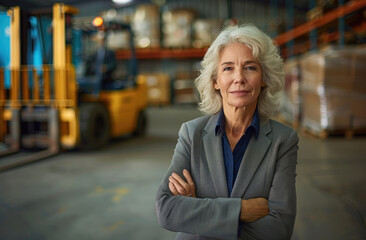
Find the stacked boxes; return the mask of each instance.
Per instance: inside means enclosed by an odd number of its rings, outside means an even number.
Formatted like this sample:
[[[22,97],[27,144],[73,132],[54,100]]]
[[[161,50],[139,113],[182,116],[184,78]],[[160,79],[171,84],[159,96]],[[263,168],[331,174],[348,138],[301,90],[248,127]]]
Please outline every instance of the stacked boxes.
[[[366,128],[366,116],[365,111],[366,97],[366,90],[364,82],[362,79],[366,72],[364,68],[366,57],[359,48],[349,47],[348,48],[336,49],[329,48],[316,53],[311,53],[304,56],[300,62],[302,79],[301,84],[301,91],[303,107],[302,126],[313,131],[320,131],[325,130],[329,131],[348,130]]]
[[[146,79],[146,81],[148,88],[148,103],[151,105],[157,106],[166,105],[170,104],[170,96],[171,98],[170,89],[170,79],[168,75],[163,73],[153,73],[149,74],[143,74],[139,76],[142,77]]]
[[[135,36],[135,46],[138,48],[155,48],[160,47],[160,15],[158,6],[153,4],[143,4],[138,6],[133,17],[132,24]]]
[[[222,29],[223,25],[222,21],[214,19],[197,19],[194,23],[193,25],[194,35],[193,47],[198,48],[202,48],[209,47],[210,45]]]
[[[192,32],[191,34],[192,25],[195,15],[194,11],[186,9],[176,9],[174,10],[168,10],[164,12],[162,17],[163,19],[163,32],[164,36],[163,43],[164,47],[171,48],[187,48],[191,47],[192,43]]]
[[[193,104],[197,103],[198,99],[197,91],[194,84],[195,78],[192,73],[186,72],[177,72],[173,87],[174,91],[174,103],[181,104]]]

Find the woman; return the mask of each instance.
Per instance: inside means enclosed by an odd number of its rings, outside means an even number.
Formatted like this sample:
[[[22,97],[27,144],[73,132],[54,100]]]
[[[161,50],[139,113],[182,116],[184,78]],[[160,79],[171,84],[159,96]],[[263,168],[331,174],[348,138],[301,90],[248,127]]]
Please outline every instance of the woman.
[[[296,213],[296,200],[295,183],[298,143],[297,133],[290,128],[270,119],[275,112],[278,105],[277,93],[283,86],[284,77],[283,62],[278,54],[278,50],[269,37],[254,26],[227,27],[211,45],[202,62],[201,74],[196,80],[196,85],[201,97],[200,109],[208,115],[183,124],[179,132],[179,137],[171,164],[157,192],[156,205],[158,220],[163,227],[169,230],[179,232],[176,239],[291,239]]]

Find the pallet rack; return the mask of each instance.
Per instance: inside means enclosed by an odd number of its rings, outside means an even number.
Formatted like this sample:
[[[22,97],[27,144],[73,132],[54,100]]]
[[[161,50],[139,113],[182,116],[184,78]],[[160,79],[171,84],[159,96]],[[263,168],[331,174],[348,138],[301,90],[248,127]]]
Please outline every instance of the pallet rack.
[[[335,32],[329,35],[327,39],[322,43],[327,43],[332,42],[338,40],[340,45],[344,45],[345,25],[345,16],[360,10],[366,8],[366,0],[354,0],[347,3],[348,4],[341,5],[337,8],[319,17],[307,22],[280,35],[275,37],[274,41],[280,46],[287,44],[294,40],[307,34],[311,34],[309,40],[304,41],[295,45],[291,44],[288,46],[284,47],[284,57],[290,57],[297,54],[302,53],[316,47],[317,39],[317,35],[315,31],[332,23],[338,20],[338,31]],[[366,27],[366,22],[362,21],[364,22],[357,23],[355,27],[353,27],[353,31],[358,32],[365,31]],[[341,4],[344,2],[341,0],[338,2]]]
[[[203,58],[204,55],[207,50],[207,48],[197,49],[193,48],[185,49],[169,49],[155,48],[147,49],[149,48],[145,49],[137,49],[136,51],[136,55],[137,59],[167,59],[172,58],[176,59],[193,58]],[[117,49],[116,54],[117,59],[121,60],[125,59],[129,59],[130,54],[130,50],[118,50]]]

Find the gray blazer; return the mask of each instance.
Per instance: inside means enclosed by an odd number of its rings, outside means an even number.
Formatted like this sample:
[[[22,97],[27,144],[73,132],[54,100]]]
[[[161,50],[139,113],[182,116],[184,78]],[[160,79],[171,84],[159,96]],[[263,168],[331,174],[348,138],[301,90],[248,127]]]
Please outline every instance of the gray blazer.
[[[227,184],[222,149],[221,136],[216,136],[215,131],[218,115],[201,117],[183,124],[179,132],[179,138],[176,146],[171,164],[158,190],[156,198],[156,208],[158,220],[161,226],[169,230],[178,232],[176,239],[285,239],[291,239],[296,213],[296,198],[295,183],[298,145],[298,138],[297,133],[287,126],[272,120],[261,122],[259,134],[256,140],[253,134],[242,161],[230,198],[228,196]],[[263,197],[268,199],[270,214],[252,223],[243,223],[238,234],[241,199],[247,199]],[[183,177],[182,170],[187,169],[191,174],[196,186],[197,198],[181,196],[173,196],[170,192],[168,185],[168,178],[173,171]]]

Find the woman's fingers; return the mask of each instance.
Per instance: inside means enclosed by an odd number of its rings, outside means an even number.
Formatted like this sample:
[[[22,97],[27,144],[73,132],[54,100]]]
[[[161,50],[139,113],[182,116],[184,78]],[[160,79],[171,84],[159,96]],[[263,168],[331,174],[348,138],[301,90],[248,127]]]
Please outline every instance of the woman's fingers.
[[[179,181],[178,181],[176,176],[172,176],[175,174],[173,172],[173,175],[169,177],[170,184],[171,183],[172,183],[176,189],[180,196],[181,195],[185,195],[186,193],[186,189],[181,185]],[[176,173],[175,175],[177,175]]]
[[[179,194],[176,188],[173,183],[169,182],[169,188],[173,196],[175,196],[179,195]]]
[[[183,174],[186,180],[185,180],[177,174],[173,172],[171,176],[169,178],[169,188],[173,195],[176,196],[174,193],[177,193],[177,195],[187,196],[191,196],[196,197],[195,190],[195,185],[189,172],[185,169],[183,172]]]
[[[189,172],[187,171],[189,170],[184,169],[183,174],[187,181],[188,185],[195,188],[195,185]]]
[[[183,174],[187,181],[192,191],[192,196],[195,197],[196,197],[195,192],[195,184],[188,170],[184,169]]]
[[[186,181],[182,179],[179,175],[173,172],[172,177],[177,180],[182,187],[186,189],[190,188],[189,187],[189,186]]]

